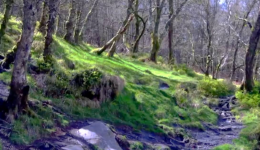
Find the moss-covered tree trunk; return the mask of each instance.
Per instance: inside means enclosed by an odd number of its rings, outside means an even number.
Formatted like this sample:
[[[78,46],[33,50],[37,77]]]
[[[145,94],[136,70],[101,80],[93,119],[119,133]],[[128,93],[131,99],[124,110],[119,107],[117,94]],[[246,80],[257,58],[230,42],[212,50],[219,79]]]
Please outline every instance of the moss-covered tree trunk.
[[[45,37],[47,30],[47,26],[49,15],[49,0],[45,0],[43,6],[42,15],[39,27],[39,32],[41,32]]]
[[[156,12],[155,23],[153,31],[151,35],[151,42],[152,40],[151,45],[152,43],[151,47],[152,47],[150,55],[150,61],[155,62],[156,64],[157,60],[157,55],[159,51],[160,47],[159,31],[159,27],[161,19],[162,10],[164,6],[165,0],[161,0],[163,1],[161,3],[160,0],[156,0]]]
[[[152,41],[151,44],[152,42],[152,48],[150,56],[150,61],[155,62],[156,64],[157,60],[157,55],[159,51],[160,47],[160,43],[159,38],[157,34],[152,33],[151,37]]]
[[[44,61],[48,63],[51,63],[52,59],[52,56],[51,45],[53,41],[53,35],[55,31],[56,24],[56,20],[58,12],[60,1],[61,0],[49,0],[49,19],[47,27],[47,34],[45,38],[45,46],[43,54]]]
[[[77,4],[76,0],[72,0],[71,5],[70,13],[68,22],[66,24],[66,34],[64,38],[67,42],[74,43],[75,41],[74,42],[75,29],[77,18]]]
[[[16,58],[12,75],[12,78],[10,86],[11,87],[7,102],[7,109],[6,114],[7,120],[11,121],[23,111],[26,111],[28,108],[27,100],[29,91],[29,86],[27,85],[26,74],[26,67],[30,52],[34,34],[37,18],[37,11],[36,7],[38,3],[39,5],[39,0],[23,0],[24,4],[23,11],[25,16],[23,20],[22,34],[20,40],[17,45],[17,47]]]
[[[260,12],[259,12],[257,20],[253,29],[252,33],[250,37],[249,46],[246,54],[246,58],[245,63],[246,61],[245,74],[245,87],[246,91],[251,92],[253,89],[254,85],[254,81],[253,74],[254,76],[253,69],[254,71],[254,66],[256,51],[260,36]]]
[[[12,6],[14,2],[14,0],[6,0],[6,5],[5,9],[4,16],[1,26],[0,33],[0,45],[3,38],[4,37],[8,22],[9,22],[11,16],[11,12]]]

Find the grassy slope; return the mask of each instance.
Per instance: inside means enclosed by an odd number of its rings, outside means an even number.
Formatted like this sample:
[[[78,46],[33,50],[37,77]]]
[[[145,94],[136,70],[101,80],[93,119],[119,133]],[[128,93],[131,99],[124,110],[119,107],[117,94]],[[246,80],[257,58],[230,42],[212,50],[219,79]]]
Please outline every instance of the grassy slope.
[[[61,72],[70,76],[77,72],[94,67],[98,68],[107,74],[118,75],[126,80],[126,85],[125,90],[121,93],[117,99],[109,103],[103,104],[101,108],[97,109],[82,106],[82,102],[70,95],[66,95],[61,99],[56,99],[44,97],[41,93],[33,88],[30,95],[32,99],[43,100],[50,99],[57,106],[69,114],[78,119],[94,118],[104,120],[114,124],[125,124],[134,127],[136,130],[143,129],[159,133],[174,132],[173,123],[183,124],[181,125],[201,128],[201,121],[214,123],[217,117],[205,107],[200,107],[196,109],[192,107],[188,109],[177,106],[175,100],[171,97],[174,95],[177,85],[182,82],[190,82],[197,83],[199,78],[190,77],[184,74],[182,74],[163,65],[159,65],[144,63],[118,54],[115,58],[108,58],[105,56],[97,56],[89,51],[94,49],[89,45],[72,46],[59,37],[55,37],[55,41],[53,47],[56,63],[55,68]],[[36,112],[41,118],[31,118],[24,115],[14,123],[14,131],[11,136],[12,141],[21,144],[27,144],[38,138],[45,136],[54,131],[56,125],[55,120],[59,120],[64,126],[69,121],[63,116],[54,116],[49,108],[42,108]],[[15,44],[21,32],[21,22],[12,17],[4,42],[4,46],[0,48],[0,53],[5,54],[7,50],[11,49]],[[32,51],[32,57],[36,60],[41,58],[44,38],[40,34],[36,33],[34,40]],[[159,82],[165,82],[170,85],[170,89],[164,90],[158,90]],[[236,143],[237,147],[245,147],[248,141],[241,137]],[[76,70],[69,70],[65,62],[67,60],[73,61],[76,66]],[[0,74],[0,79],[10,83],[10,73]],[[35,88],[35,80],[28,74],[29,84]],[[247,118],[258,117],[250,115],[246,110]],[[136,85],[137,81],[142,82],[144,85]],[[229,146],[226,145],[219,149],[224,149]],[[192,99],[193,103],[197,99]],[[152,74],[148,73],[148,69]],[[256,121],[251,119],[251,122]],[[163,125],[163,128],[158,127]]]

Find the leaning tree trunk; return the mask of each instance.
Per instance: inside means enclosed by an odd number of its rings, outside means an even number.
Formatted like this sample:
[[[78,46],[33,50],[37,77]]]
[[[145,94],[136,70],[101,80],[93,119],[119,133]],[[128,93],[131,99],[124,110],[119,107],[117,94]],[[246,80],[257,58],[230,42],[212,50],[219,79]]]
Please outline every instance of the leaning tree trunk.
[[[42,16],[39,27],[39,32],[41,32],[45,37],[47,30],[47,26],[49,14],[49,5],[48,7],[49,0],[45,0],[44,3],[43,9],[42,12]]]
[[[75,26],[76,25],[77,17],[77,4],[76,0],[72,0],[72,8],[71,8],[68,22],[66,24],[66,34],[64,38],[67,42],[72,43],[74,43]]]
[[[52,63],[52,58],[51,45],[53,41],[53,35],[55,31],[56,23],[56,18],[58,13],[59,3],[60,5],[60,0],[49,0],[49,18],[48,25],[47,34],[45,38],[45,46],[43,54],[44,61],[48,63]]]
[[[5,34],[5,31],[7,27],[7,25],[11,16],[11,9],[14,2],[14,0],[7,0],[6,3],[6,9],[5,7],[4,17],[1,25],[0,34],[0,45],[1,43],[1,42]]]
[[[20,112],[25,111],[29,108],[27,103],[29,90],[29,86],[27,85],[26,74],[26,67],[30,52],[31,47],[33,40],[34,32],[36,24],[37,18],[37,11],[36,7],[39,2],[38,0],[23,0],[24,4],[24,9],[23,7],[24,15],[23,24],[21,38],[17,45],[17,49],[16,58],[13,71],[12,78],[10,86],[11,87],[9,97],[8,95],[7,104],[6,119],[10,121],[12,121]]]
[[[257,20],[254,28],[253,29],[250,39],[249,43],[249,47],[246,54],[246,58],[245,77],[245,87],[246,91],[251,92],[253,90],[254,84],[253,75],[254,63],[255,59],[256,51],[260,36],[260,12],[259,12]]]
[[[121,27],[115,36],[111,39],[100,49],[95,52],[99,55],[100,55],[110,47],[113,45],[113,47],[114,47],[116,42],[119,41],[122,36],[126,31],[129,27],[130,24],[134,17],[134,15],[130,15],[130,16],[127,22],[124,26],[121,26]],[[113,53],[113,48],[111,48],[110,51],[111,55],[110,53],[109,56],[113,56],[113,55],[115,51]]]

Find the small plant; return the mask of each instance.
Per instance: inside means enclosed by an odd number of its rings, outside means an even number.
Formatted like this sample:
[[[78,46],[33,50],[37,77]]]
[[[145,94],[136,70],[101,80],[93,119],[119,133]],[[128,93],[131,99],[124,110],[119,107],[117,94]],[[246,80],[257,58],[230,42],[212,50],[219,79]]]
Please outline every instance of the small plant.
[[[76,85],[79,86],[83,86],[87,89],[92,88],[90,87],[98,83],[99,83],[103,75],[103,73],[97,69],[95,68],[92,69],[83,71],[82,73],[76,75],[74,79]]]
[[[50,71],[53,65],[54,64],[46,62],[42,59],[38,59],[37,61],[37,65],[39,70],[39,72],[46,72]]]
[[[196,73],[186,65],[184,64],[180,65],[176,65],[172,68],[179,73],[181,75],[186,75],[191,77],[195,77],[196,75]]]
[[[209,78],[204,78],[203,80],[199,81],[198,88],[199,92],[204,95],[206,96],[215,97],[220,98],[218,97],[223,97],[231,95],[235,93],[236,88],[232,83],[225,81],[213,80]]]

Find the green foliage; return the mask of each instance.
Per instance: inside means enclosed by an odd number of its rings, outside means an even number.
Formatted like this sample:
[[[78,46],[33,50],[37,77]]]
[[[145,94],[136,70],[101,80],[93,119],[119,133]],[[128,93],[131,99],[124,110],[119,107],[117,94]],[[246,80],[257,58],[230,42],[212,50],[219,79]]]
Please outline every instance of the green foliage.
[[[234,149],[233,145],[228,144],[224,144],[224,145],[219,146],[213,149],[216,150],[234,150]]]
[[[176,65],[172,68],[179,73],[181,75],[186,75],[192,77],[198,76],[197,75],[192,69],[188,68],[188,66],[184,64],[180,65]]]
[[[200,93],[206,96],[215,97],[221,97],[228,96],[234,94],[236,89],[234,85],[231,83],[227,81],[211,80],[213,79],[208,78],[204,78],[204,79],[199,81],[198,85],[198,89]]]
[[[2,144],[0,140],[0,150],[2,150]]]
[[[86,70],[81,73],[77,74],[76,75],[74,79],[75,83],[79,86],[83,86],[87,89],[88,89],[92,86],[95,85],[100,82],[103,75],[103,73],[96,68],[94,68],[92,69]]]
[[[212,124],[217,124],[218,117],[216,113],[211,109],[207,106],[203,106],[202,108],[198,109],[198,117],[202,120],[204,120]]]
[[[40,72],[45,72],[50,71],[53,66],[53,64],[48,62],[46,62],[42,59],[38,59],[37,61],[37,65],[39,69]]]
[[[255,86],[252,92],[250,93],[246,93],[242,91],[238,91],[236,94],[237,99],[238,98],[240,103],[243,108],[247,109],[252,108],[256,108],[260,107],[260,97],[259,90],[260,92],[260,87],[259,83],[255,83]]]
[[[131,150],[143,150],[144,148],[143,144],[140,142],[133,142],[132,144],[131,142],[130,149]]]

